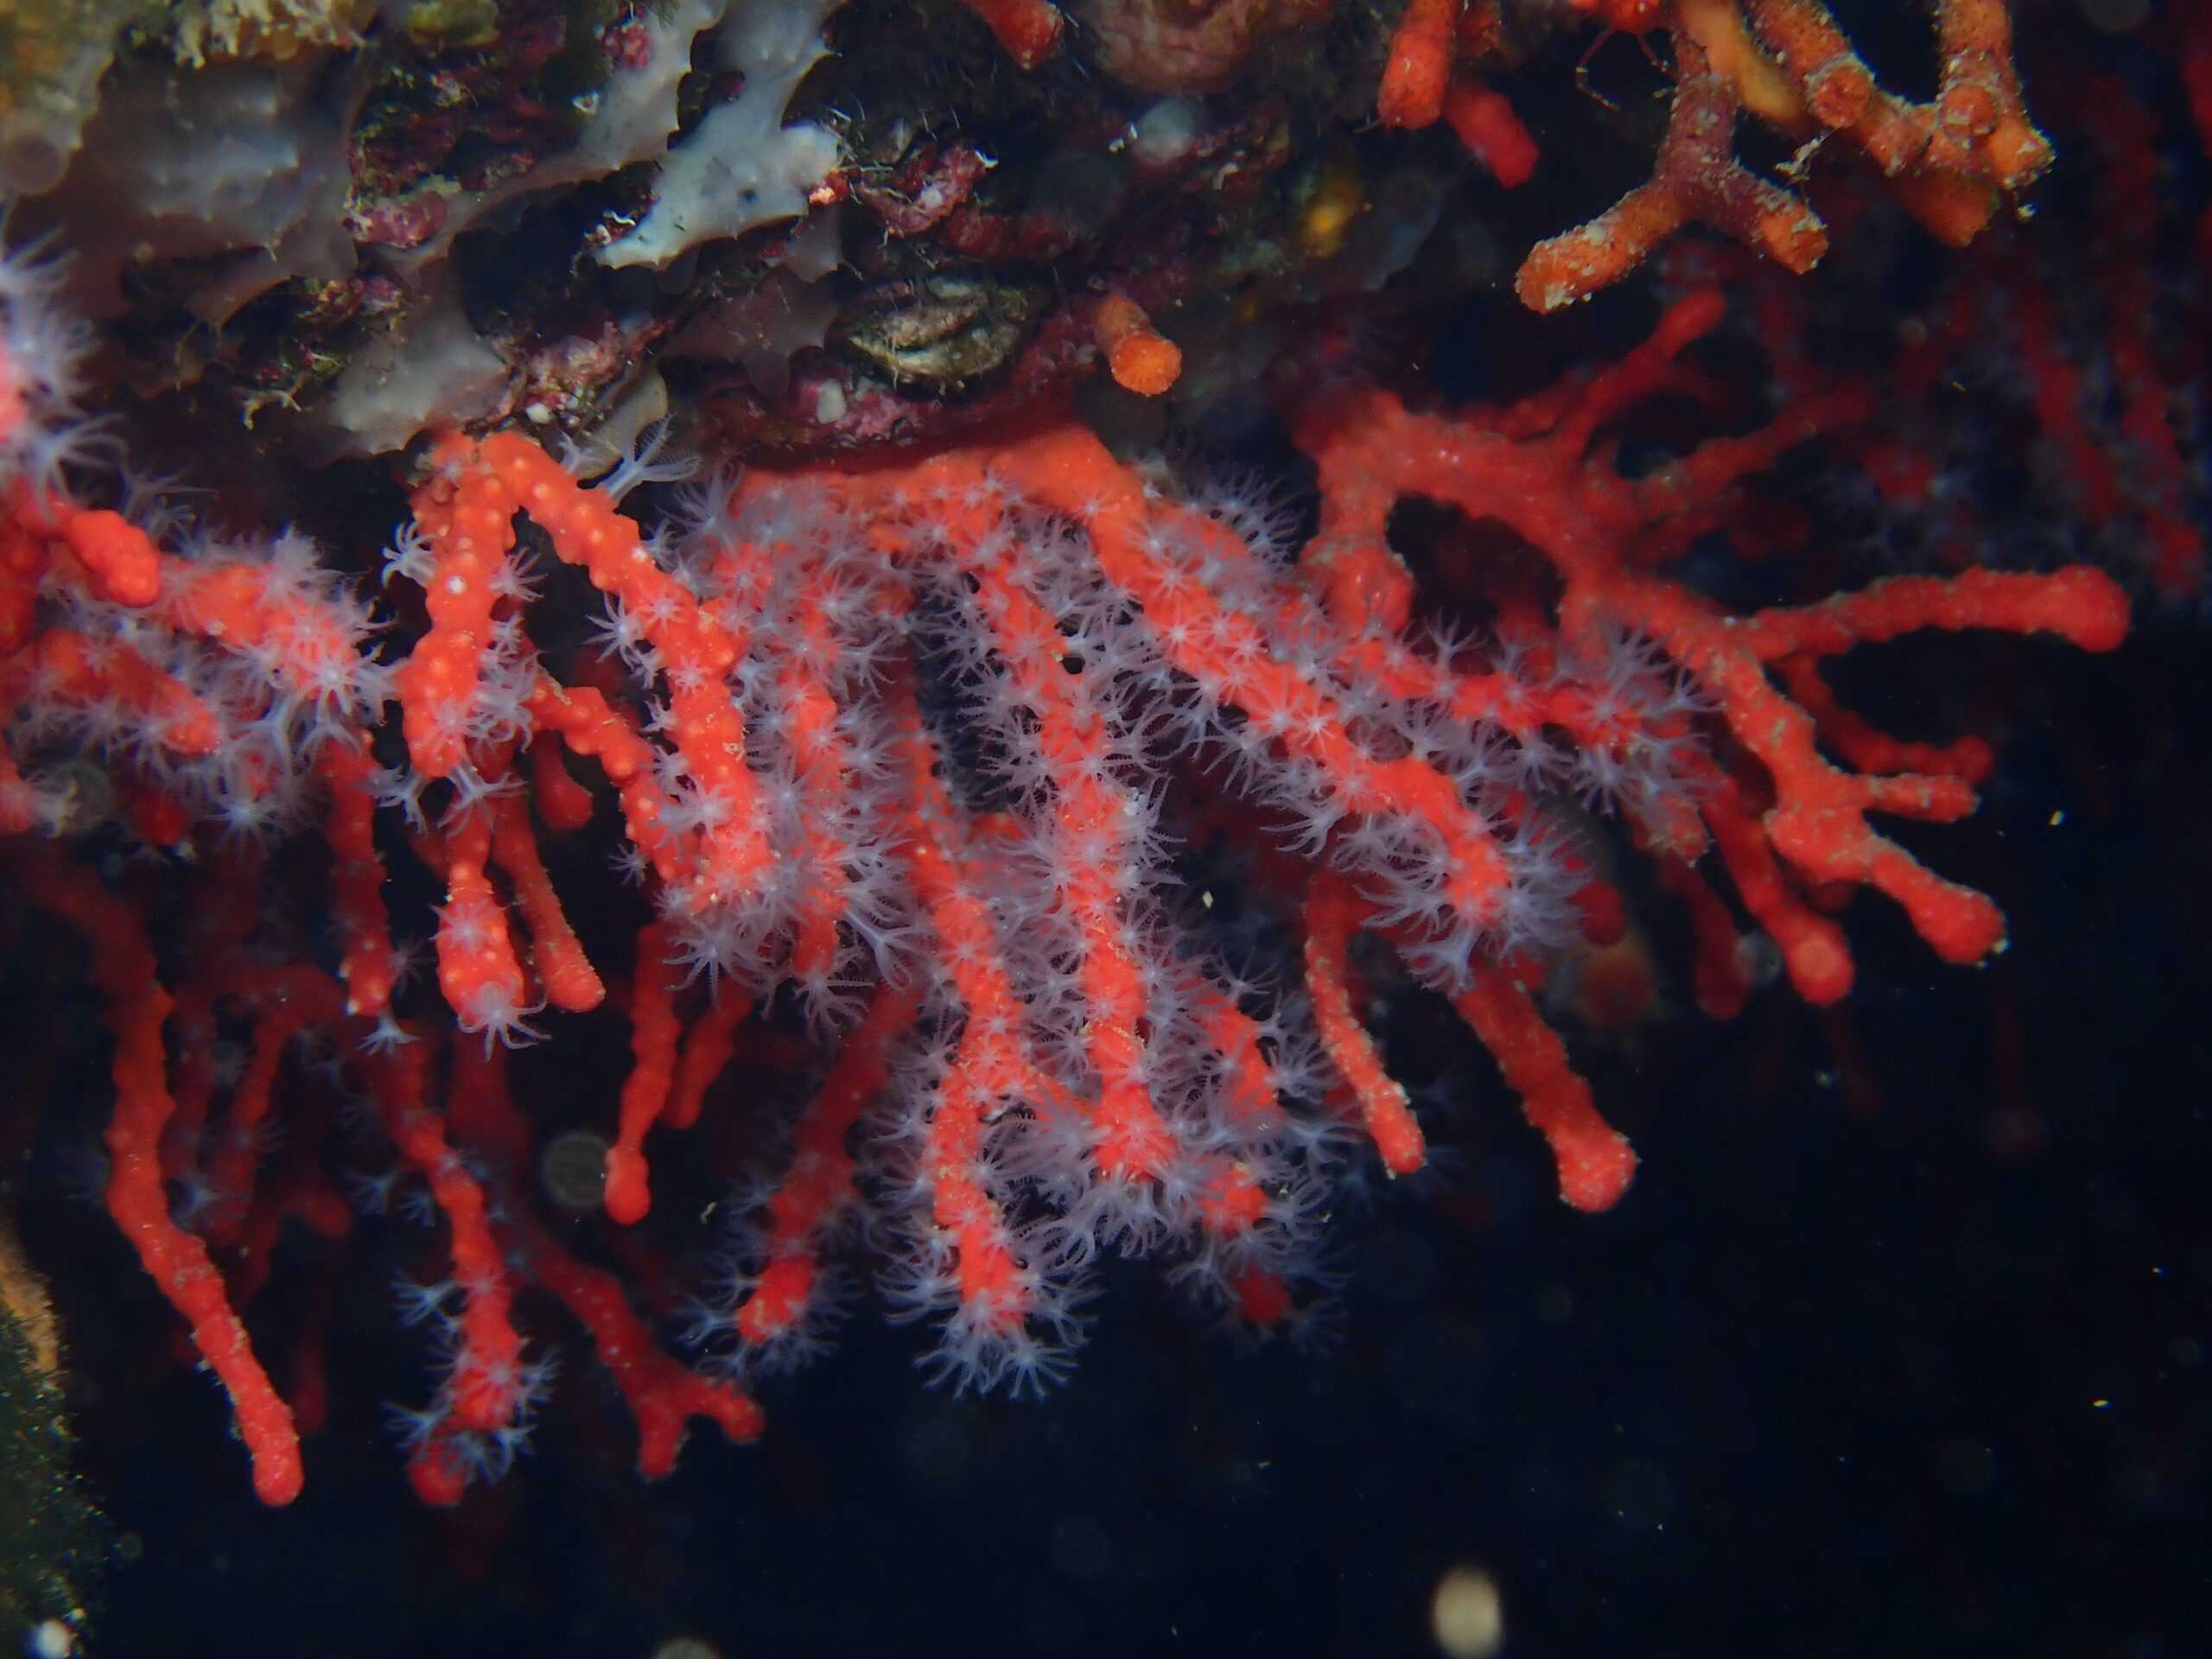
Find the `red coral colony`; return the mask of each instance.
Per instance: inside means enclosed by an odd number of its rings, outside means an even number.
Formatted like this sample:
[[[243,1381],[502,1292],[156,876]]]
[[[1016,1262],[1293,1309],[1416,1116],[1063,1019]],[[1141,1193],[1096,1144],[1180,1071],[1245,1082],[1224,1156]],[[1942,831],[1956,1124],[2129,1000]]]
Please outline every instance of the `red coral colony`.
[[[1762,998],[1844,999],[1869,887],[1948,965],[2005,950],[2005,918],[1910,829],[1967,819],[2004,756],[1940,717],[1894,734],[1846,701],[1858,648],[1979,631],[2104,653],[2202,588],[2204,227],[2174,228],[2172,175],[2212,140],[2212,25],[2192,6],[2010,7],[2004,0],[1880,8],[1801,0],[694,1],[181,7],[127,22],[93,5],[1,29],[8,250],[0,258],[0,930],[11,954],[11,1145],[74,1141],[86,1180],[222,1390],[265,1504],[312,1487],[330,1396],[308,1320],[271,1351],[254,1313],[268,1282],[404,1234],[393,1333],[421,1381],[391,1414],[414,1491],[441,1506],[515,1468],[562,1368],[612,1380],[647,1478],[671,1472],[689,1428],[761,1436],[760,1380],[814,1358],[859,1305],[915,1325],[923,1373],[954,1390],[1039,1393],[1075,1361],[1108,1262],[1152,1261],[1196,1314],[1255,1333],[1327,1334],[1344,1192],[1423,1170],[1439,1122],[1394,1062],[1387,1007],[1426,995],[1484,1051],[1580,1211],[1620,1203],[1637,1161],[1576,1065],[1578,1033],[1644,1018],[1674,971],[1715,1022]],[[2171,67],[2104,67],[2082,41],[2141,47]],[[1973,448],[2004,445],[2006,485],[1975,482]],[[1653,965],[1654,918],[1690,956]]]

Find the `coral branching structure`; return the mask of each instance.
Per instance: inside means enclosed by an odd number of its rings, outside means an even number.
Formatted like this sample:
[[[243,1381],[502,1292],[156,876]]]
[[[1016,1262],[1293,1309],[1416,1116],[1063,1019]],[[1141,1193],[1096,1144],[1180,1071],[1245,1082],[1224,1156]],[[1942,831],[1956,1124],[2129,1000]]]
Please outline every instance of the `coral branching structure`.
[[[1737,118],[1855,154],[1942,242],[1971,240],[2052,161],[2024,106],[2002,3],[1941,0],[1931,98],[1886,92],[1818,0],[1419,0],[1363,19],[1382,143],[1439,123],[1507,188],[1541,165],[1513,75],[1576,27],[1639,37],[1673,83],[1652,181],[1529,255],[1512,286],[1538,312],[1621,282],[1680,228],[1656,318],[1536,386],[1477,404],[1385,369],[1357,298],[1448,263],[1424,172],[1392,196],[1346,143],[1285,187],[1299,124],[1242,78],[1319,74],[1326,5],[980,0],[947,10],[982,104],[1050,153],[1018,158],[890,103],[863,117],[806,89],[911,37],[861,3],[682,0],[475,39],[457,7],[384,23],[346,13],[184,74],[181,36],[136,35],[46,169],[124,166],[112,225],[87,224],[84,194],[22,204],[77,246],[0,256],[0,925],[52,947],[41,999],[96,1002],[105,1033],[103,1204],[228,1396],[264,1502],[301,1492],[321,1401],[284,1386],[244,1319],[289,1234],[341,1244],[423,1223],[397,1294],[432,1380],[394,1414],[416,1492],[448,1504],[529,1447],[561,1329],[580,1332],[635,1417],[640,1471],[667,1473],[692,1422],[753,1439],[758,1380],[813,1357],[864,1280],[891,1319],[928,1325],[921,1365],[952,1388],[1038,1393],[1068,1368],[1109,1261],[1148,1259],[1206,1316],[1294,1336],[1326,1325],[1332,1205],[1363,1175],[1423,1171],[1433,1128],[1397,1077],[1376,1009],[1394,991],[1447,1003],[1548,1149],[1567,1204],[1599,1211],[1628,1191],[1636,1160],[1573,1063],[1546,991],[1630,931],[1630,901],[1662,895],[1686,925],[1699,1007],[1728,1018],[1778,969],[1808,1002],[1844,998],[1856,971],[1842,907],[1870,888],[1946,963],[1981,963],[2006,943],[1997,904],[1923,861],[1898,827],[1965,819],[1997,756],[1974,735],[1893,735],[1848,707],[1834,671],[1860,646],[1971,630],[2111,652],[2130,628],[2131,594],[2101,563],[1940,556],[1807,584],[1765,486],[1810,454],[1864,482],[1854,511],[1937,499],[1863,375],[1822,365],[1806,316],[1744,251],[1802,271],[1831,234],[1805,199],[1735,156]],[[2182,593],[2201,568],[2180,444],[2135,321],[2112,322],[2132,467],[2068,396],[2058,326],[2021,307],[2045,448],[2106,468],[2096,522]],[[203,502],[143,467],[114,377],[142,371],[172,415],[258,386],[203,448],[226,494]],[[1135,440],[1230,408],[1278,439],[1285,486]],[[1898,359],[1897,385],[1930,396],[1961,337],[1937,327]],[[1749,603],[1707,577],[1734,556],[1782,571]],[[737,1217],[671,1237],[671,1209],[706,1191]],[[197,203],[203,152],[254,187]],[[1964,276],[1953,320],[1996,286]]]
[[[1746,114],[1809,151],[1831,143],[1870,162],[1916,219],[1943,242],[1961,247],[1985,230],[2004,200],[2016,199],[2050,167],[2053,148],[2027,117],[2013,60],[2010,9],[1999,0],[1937,0],[1935,28],[1940,79],[1933,99],[1914,103],[1885,89],[1821,0],[1569,0],[1609,29],[1670,40],[1677,86],[1653,176],[1597,219],[1532,249],[1516,277],[1516,292],[1533,310],[1551,311],[1618,281],[1683,224],[1696,220],[1801,273],[1818,262],[1827,248],[1827,227],[1804,199],[1753,172],[1733,156],[1738,115]],[[1384,82],[1383,96],[1404,100],[1402,114],[1386,105],[1384,118],[1408,125],[1443,112],[1453,54],[1400,53]],[[1459,17],[1473,64],[1498,49],[1501,3],[1476,3]],[[1420,14],[1461,10],[1447,3],[1410,9],[1398,38],[1403,41]]]

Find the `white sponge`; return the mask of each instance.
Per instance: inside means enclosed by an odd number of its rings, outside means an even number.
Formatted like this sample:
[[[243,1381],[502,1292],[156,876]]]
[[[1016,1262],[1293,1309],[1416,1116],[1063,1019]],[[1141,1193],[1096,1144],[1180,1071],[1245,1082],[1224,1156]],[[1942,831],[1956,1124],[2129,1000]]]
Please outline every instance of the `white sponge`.
[[[599,251],[600,261],[610,266],[664,266],[701,242],[731,237],[805,213],[810,194],[838,163],[838,142],[830,131],[810,123],[785,127],[783,113],[804,74],[827,54],[820,27],[843,0],[737,0],[724,18],[716,40],[721,69],[743,74],[744,86],[738,98],[715,107],[660,164],[655,204],[635,229]]]

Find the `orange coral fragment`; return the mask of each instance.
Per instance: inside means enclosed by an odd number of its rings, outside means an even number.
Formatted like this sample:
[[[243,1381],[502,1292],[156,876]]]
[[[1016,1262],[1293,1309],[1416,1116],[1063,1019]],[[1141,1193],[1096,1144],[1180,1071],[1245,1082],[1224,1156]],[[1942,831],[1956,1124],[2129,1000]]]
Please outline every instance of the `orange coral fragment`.
[[[1124,296],[1113,293],[1100,303],[1094,320],[1094,334],[1116,382],[1128,391],[1145,396],[1159,396],[1171,388],[1180,374],[1180,349],[1156,332],[1143,308]]]
[[[970,10],[988,27],[1009,56],[1023,70],[1032,70],[1054,54],[1059,46],[1066,22],[1061,12],[1046,0],[963,0]]]
[[[1536,143],[1504,96],[1470,74],[1455,77],[1445,99],[1443,116],[1464,146],[1505,188],[1517,188],[1533,176],[1540,157]]]
[[[1442,113],[1463,0],[1410,0],[1391,39],[1389,61],[1377,93],[1376,112],[1383,125],[1405,129],[1420,129],[1433,124]]]
[[[1480,1039],[1521,1100],[1524,1115],[1553,1151],[1562,1201],[1585,1212],[1601,1212],[1615,1205],[1630,1184],[1637,1160],[1627,1140],[1597,1113],[1588,1084],[1570,1065],[1563,1041],[1541,1018],[1523,988],[1498,969],[1489,969],[1452,999],[1453,1007]]]

